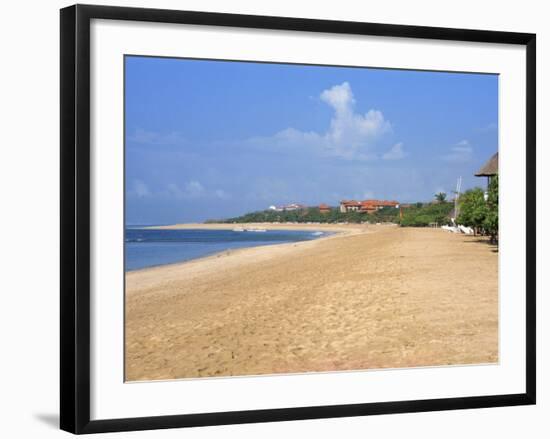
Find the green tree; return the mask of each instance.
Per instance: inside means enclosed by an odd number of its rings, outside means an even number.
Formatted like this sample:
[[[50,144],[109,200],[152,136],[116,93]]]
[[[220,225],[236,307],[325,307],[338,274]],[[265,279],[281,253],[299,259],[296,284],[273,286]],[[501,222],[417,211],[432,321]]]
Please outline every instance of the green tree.
[[[458,219],[458,223],[467,226],[472,227],[476,235],[484,226],[488,211],[488,206],[485,200],[484,191],[479,188],[473,188],[460,195],[459,201],[460,205],[460,213]]]
[[[498,242],[498,236],[499,222],[498,218],[499,198],[499,189],[498,174],[492,178],[488,188],[487,205],[487,212],[486,217],[484,221],[483,226],[487,233],[489,233],[492,243]]]
[[[434,196],[437,202],[441,203],[445,201],[446,201],[447,194],[444,192],[439,192],[434,195]]]
[[[409,207],[403,209],[403,216],[399,223],[403,227],[426,227],[433,223],[441,225],[450,223],[450,219],[449,215],[453,208],[453,204],[448,202],[443,202],[439,203],[422,205],[422,203],[418,203]]]

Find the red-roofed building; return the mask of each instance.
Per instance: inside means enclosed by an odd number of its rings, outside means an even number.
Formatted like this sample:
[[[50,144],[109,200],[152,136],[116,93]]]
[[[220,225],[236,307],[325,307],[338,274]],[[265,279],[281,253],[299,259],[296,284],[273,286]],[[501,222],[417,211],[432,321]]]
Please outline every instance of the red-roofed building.
[[[349,212],[359,211],[361,208],[361,203],[355,200],[344,200],[340,202],[340,212],[344,213]]]
[[[362,201],[348,200],[344,200],[340,202],[340,210],[342,213],[351,212],[369,213],[374,212],[384,207],[388,207],[399,208],[399,202],[394,200],[390,201],[386,200],[366,200]]]
[[[320,213],[329,213],[331,209],[327,204],[326,204],[323,203],[319,205],[319,209]]]

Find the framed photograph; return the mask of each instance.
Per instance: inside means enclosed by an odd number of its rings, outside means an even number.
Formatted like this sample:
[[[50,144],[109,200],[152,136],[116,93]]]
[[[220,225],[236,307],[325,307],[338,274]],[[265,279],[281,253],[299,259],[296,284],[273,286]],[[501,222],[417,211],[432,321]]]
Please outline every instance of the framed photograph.
[[[535,404],[535,34],[165,10],[76,5],[61,10],[61,428],[74,434]]]

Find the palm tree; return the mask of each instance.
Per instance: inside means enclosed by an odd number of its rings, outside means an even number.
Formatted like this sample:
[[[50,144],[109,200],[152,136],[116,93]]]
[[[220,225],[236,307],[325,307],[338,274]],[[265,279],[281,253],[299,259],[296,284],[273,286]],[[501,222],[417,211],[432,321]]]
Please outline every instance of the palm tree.
[[[439,192],[434,195],[437,202],[441,203],[445,201],[447,196],[448,195],[444,192]]]

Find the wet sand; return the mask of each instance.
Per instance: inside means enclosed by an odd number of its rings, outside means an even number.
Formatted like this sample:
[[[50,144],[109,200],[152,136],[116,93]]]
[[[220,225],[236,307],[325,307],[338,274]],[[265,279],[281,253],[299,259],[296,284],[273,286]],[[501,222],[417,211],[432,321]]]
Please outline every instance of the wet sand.
[[[498,255],[495,248],[475,237],[456,235],[437,229],[400,228],[396,226],[378,226],[336,225],[331,230],[343,232],[320,240],[235,250],[193,261],[131,272],[126,275],[126,378],[128,381],[383,368],[490,363],[498,362]],[[318,225],[310,225],[317,230],[324,230]],[[301,229],[306,227],[286,225]]]

